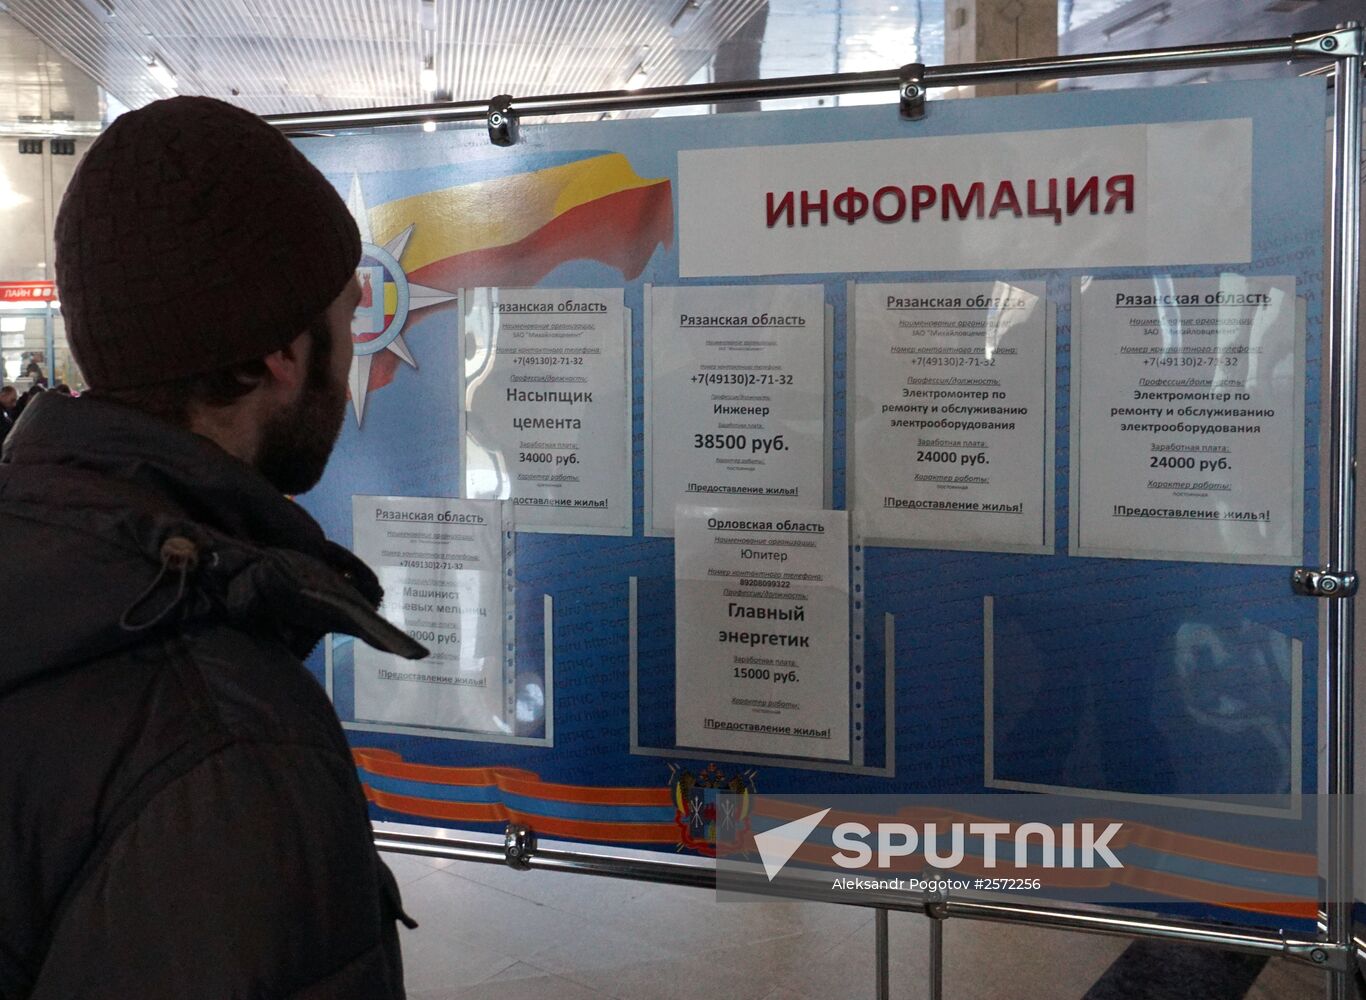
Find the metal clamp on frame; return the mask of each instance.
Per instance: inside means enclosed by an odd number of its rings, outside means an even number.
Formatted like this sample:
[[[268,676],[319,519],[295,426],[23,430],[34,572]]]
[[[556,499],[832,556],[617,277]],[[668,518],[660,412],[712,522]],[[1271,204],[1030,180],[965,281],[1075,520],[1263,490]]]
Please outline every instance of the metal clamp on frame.
[[[1287,944],[1285,951],[1285,957],[1290,960],[1320,968],[1346,972],[1351,970],[1353,962],[1353,950],[1322,941],[1322,943],[1305,943]]]
[[[505,147],[514,145],[518,139],[518,118],[512,107],[512,95],[504,94],[495,97],[490,101],[487,116],[487,126],[490,141],[496,145]]]
[[[927,90],[924,81],[926,66],[922,63],[913,63],[901,66],[899,87],[900,105],[900,114],[903,119],[915,121],[923,119],[925,115],[925,102]]]
[[[1309,56],[1318,55],[1336,58],[1344,56],[1363,56],[1363,32],[1358,22],[1350,21],[1330,32],[1320,32],[1295,36],[1292,41],[1296,56]]]
[[[927,870],[922,876],[925,882],[930,883],[923,891],[924,912],[926,916],[937,922],[945,920],[949,917],[949,896],[947,888],[942,882],[943,873],[936,870]]]
[[[508,867],[518,870],[529,870],[531,866],[531,859],[536,850],[537,844],[536,836],[533,830],[524,824],[516,823],[509,823],[506,829],[504,841],[504,857]]]
[[[1358,589],[1358,575],[1352,571],[1337,573],[1327,569],[1296,568],[1292,573],[1291,584],[1293,590],[1297,595],[1322,598],[1349,598],[1355,595]]]

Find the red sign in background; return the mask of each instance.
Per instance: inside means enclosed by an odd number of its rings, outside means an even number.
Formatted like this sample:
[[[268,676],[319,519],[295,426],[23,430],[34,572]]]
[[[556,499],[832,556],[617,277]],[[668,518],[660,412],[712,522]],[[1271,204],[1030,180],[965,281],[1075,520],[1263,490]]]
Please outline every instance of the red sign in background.
[[[51,282],[0,282],[0,302],[43,302],[57,299],[56,286]]]

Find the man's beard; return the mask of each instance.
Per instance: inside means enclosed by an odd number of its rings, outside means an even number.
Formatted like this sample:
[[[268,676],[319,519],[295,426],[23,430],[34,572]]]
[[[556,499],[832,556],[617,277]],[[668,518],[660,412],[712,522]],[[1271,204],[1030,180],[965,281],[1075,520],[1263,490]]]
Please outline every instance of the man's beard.
[[[292,495],[306,492],[315,486],[321,478],[344,421],[346,402],[346,386],[333,380],[330,369],[331,349],[330,333],[324,328],[312,338],[309,366],[303,389],[298,399],[284,410],[272,416],[262,428],[255,464],[259,472],[283,493]]]

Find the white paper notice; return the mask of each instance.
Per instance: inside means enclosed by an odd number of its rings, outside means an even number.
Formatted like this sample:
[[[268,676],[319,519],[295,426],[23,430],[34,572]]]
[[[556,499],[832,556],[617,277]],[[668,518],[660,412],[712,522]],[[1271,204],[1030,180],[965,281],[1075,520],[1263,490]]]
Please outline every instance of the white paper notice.
[[[845,512],[794,508],[721,508],[678,505],[676,525],[676,742],[681,746],[847,761],[850,756],[849,581],[848,516]]]
[[[650,385],[647,487],[650,533],[671,534],[676,503],[712,499],[732,507],[770,504],[819,509],[825,504],[825,314],[822,285],[800,286],[654,287],[651,292],[649,333]]]
[[[353,498],[354,551],[377,573],[385,594],[380,614],[431,650],[428,658],[411,662],[355,642],[355,720],[504,733],[509,670],[504,657],[503,503],[429,498],[357,496]]]
[[[622,289],[533,289],[481,288],[466,291],[465,404],[466,408],[465,491],[470,498],[511,499],[517,508],[518,529],[603,534],[630,534],[632,513],[629,379],[625,314]]]
[[[853,506],[859,531],[869,543],[1024,552],[1051,552],[1052,505],[1048,502],[1053,465],[1050,435],[1053,362],[1047,333],[1045,288],[1041,281],[856,285],[854,292],[854,411]]]
[[[1204,279],[1078,280],[1074,286],[1072,347],[1071,516],[1072,550],[1079,555],[1287,564],[1300,561],[1302,545],[1302,355],[1293,277],[1224,277]]]

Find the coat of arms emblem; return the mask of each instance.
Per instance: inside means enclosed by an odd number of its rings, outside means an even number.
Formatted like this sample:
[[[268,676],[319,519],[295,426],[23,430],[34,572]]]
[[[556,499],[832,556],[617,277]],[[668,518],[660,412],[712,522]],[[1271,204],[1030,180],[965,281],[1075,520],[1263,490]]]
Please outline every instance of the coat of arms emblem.
[[[754,777],[757,772],[753,769],[728,774],[713,763],[695,773],[677,765],[670,765],[671,776],[669,784],[675,807],[675,822],[680,830],[680,848],[688,848],[710,857],[716,857],[718,846],[723,850],[734,848],[747,839],[750,832],[751,799],[755,791]]]

